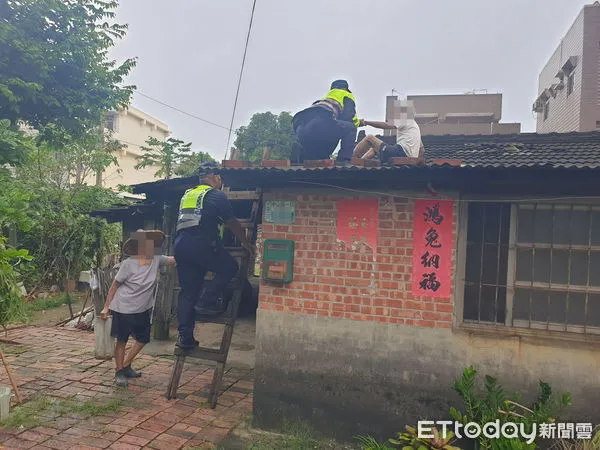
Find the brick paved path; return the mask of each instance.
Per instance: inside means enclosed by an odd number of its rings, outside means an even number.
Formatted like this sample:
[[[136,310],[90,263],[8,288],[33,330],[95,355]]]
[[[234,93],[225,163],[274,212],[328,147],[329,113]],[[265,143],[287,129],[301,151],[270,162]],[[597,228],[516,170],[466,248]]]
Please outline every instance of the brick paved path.
[[[28,401],[36,398],[65,399],[72,404],[105,404],[113,400],[121,401],[121,406],[115,411],[92,416],[70,411],[43,411],[39,413],[41,423],[30,429],[0,428],[0,447],[20,449],[88,449],[105,448],[125,450],[145,448],[158,449],[213,449],[236,426],[249,417],[252,406],[252,370],[230,368],[224,378],[223,392],[214,411],[208,407],[206,396],[212,375],[210,366],[185,363],[178,399],[168,401],[164,396],[173,363],[172,359],[142,355],[133,364],[134,368],[142,371],[143,377],[130,381],[129,389],[119,389],[113,384],[114,361],[101,361],[94,358],[94,335],[85,331],[56,328],[28,327],[9,331],[8,335],[0,338],[15,341],[20,344],[1,344],[15,376],[22,396]],[[0,385],[10,386],[5,370],[0,369]]]

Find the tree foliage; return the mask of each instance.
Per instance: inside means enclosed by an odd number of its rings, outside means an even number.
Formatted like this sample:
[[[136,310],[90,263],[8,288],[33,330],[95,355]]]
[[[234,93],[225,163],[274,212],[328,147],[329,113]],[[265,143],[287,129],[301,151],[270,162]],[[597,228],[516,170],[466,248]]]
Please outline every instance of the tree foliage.
[[[118,64],[108,58],[108,50],[126,33],[126,26],[112,23],[117,2],[110,0],[0,0],[0,325],[22,318],[24,304],[18,283],[23,282],[28,290],[53,284],[62,285],[66,279],[77,279],[79,272],[91,268],[102,251],[117,251],[120,237],[118,227],[87,215],[90,211],[105,208],[122,201],[110,190],[86,185],[87,175],[102,170],[115,161],[113,152],[121,145],[104,131],[102,121],[104,113],[128,102],[133,87],[121,87],[122,81],[136,63],[132,58]],[[7,235],[14,236],[17,231],[17,249],[7,244]],[[34,128],[34,133],[25,133],[19,128],[23,123]]]
[[[167,179],[171,179],[175,173],[175,169],[189,159],[191,152],[191,142],[186,144],[181,140],[170,138],[163,141],[150,137],[146,142],[147,146],[142,146],[143,155],[136,157],[140,162],[134,167],[138,169],[150,166],[158,166],[159,168],[155,174],[156,177]]]
[[[268,146],[271,150],[270,159],[289,159],[291,155],[292,147],[295,140],[292,123],[293,116],[287,112],[283,112],[278,115],[268,112],[258,113],[253,115],[248,125],[240,127],[236,132],[237,137],[234,143],[235,147],[239,149],[241,158],[247,160],[254,162],[259,162],[262,158],[264,148]]]
[[[110,207],[121,200],[112,191],[100,187],[74,183],[64,166],[63,153],[44,142],[27,153],[22,164],[16,167],[14,177],[1,183],[5,188],[0,196],[0,216],[11,218],[10,226],[15,226],[19,232],[19,244],[29,250],[34,259],[31,263],[23,264],[26,285],[29,290],[40,286],[56,284],[61,286],[65,279],[77,278],[80,271],[89,269],[93,264],[96,251],[96,240],[98,234],[108,233],[114,237],[111,242],[113,246],[118,240],[113,229],[102,220],[88,216],[89,211]],[[22,202],[16,207],[10,208],[14,198]]]
[[[135,59],[128,59],[120,64],[108,58],[108,52],[118,40],[125,36],[127,25],[111,23],[115,15],[114,10],[118,5],[118,1],[106,0],[0,0],[0,117],[11,120],[14,125],[20,119],[37,128],[52,122],[74,133],[79,133],[91,124],[99,125],[102,113],[129,102],[133,86],[120,87],[123,79],[135,65]]]
[[[202,163],[209,162],[216,162],[212,156],[207,153],[203,152],[196,152],[188,155],[181,163],[176,166],[174,170],[174,174],[181,177],[188,177],[194,175],[194,174]]]
[[[124,147],[122,143],[112,137],[112,132],[101,127],[90,127],[78,136],[73,136],[64,129],[51,124],[43,128],[37,140],[41,147],[49,149],[56,164],[51,173],[60,175],[55,181],[66,186],[74,185],[78,186],[88,182],[91,174],[101,173],[112,164],[118,166],[118,159],[115,153]]]
[[[30,261],[31,257],[26,250],[17,250],[6,247],[6,238],[0,236],[0,326],[5,327],[9,322],[16,321],[24,321],[27,317],[27,313],[18,286],[19,278],[19,274],[16,267],[24,261]]]
[[[7,119],[0,119],[0,167],[6,164],[12,165],[20,163],[28,149],[32,148],[34,144],[32,137],[27,137],[14,125]]]

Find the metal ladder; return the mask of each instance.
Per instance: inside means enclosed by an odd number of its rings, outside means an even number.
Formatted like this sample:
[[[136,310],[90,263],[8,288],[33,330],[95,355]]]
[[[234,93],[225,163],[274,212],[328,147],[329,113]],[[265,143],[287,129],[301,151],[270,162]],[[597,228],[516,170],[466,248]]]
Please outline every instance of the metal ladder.
[[[179,385],[186,357],[216,362],[208,397],[210,406],[213,410],[217,403],[236,321],[244,287],[249,272],[251,260],[247,251],[238,245],[237,247],[226,247],[230,254],[239,261],[239,270],[237,276],[230,282],[229,289],[233,288],[233,295],[224,314],[214,317],[196,317],[196,323],[213,323],[225,325],[221,343],[219,348],[198,347],[185,351],[175,346],[174,354],[176,359],[166,393],[166,399],[172,399],[176,398]],[[256,225],[260,204],[261,193],[259,190],[253,191],[230,191],[224,188],[224,190],[235,209],[235,202],[252,201],[249,219],[238,219],[246,231],[248,241],[252,246],[256,237]]]

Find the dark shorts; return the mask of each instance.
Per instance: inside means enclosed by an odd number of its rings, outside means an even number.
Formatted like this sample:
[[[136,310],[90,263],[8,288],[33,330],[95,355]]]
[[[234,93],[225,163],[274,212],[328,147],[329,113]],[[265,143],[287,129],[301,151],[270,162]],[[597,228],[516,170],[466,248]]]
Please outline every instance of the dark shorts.
[[[136,341],[143,344],[147,344],[150,340],[151,320],[151,316],[152,308],[146,311],[141,313],[126,314],[117,312],[111,310],[112,317],[111,336],[116,338],[119,343],[126,343],[131,335]]]
[[[408,156],[404,149],[401,145],[397,144],[391,145],[383,143],[380,148],[380,162],[388,162],[391,158],[398,157],[406,157]]]

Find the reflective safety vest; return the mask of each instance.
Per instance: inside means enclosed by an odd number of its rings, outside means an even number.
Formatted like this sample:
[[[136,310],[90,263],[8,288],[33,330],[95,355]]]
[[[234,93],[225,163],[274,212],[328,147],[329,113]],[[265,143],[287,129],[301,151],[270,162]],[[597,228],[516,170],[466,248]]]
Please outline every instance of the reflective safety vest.
[[[355,102],[355,98],[353,94],[347,90],[341,89],[332,89],[325,97],[315,103],[314,105],[323,107],[331,111],[337,120],[342,113],[344,105],[344,99],[349,98]],[[358,127],[360,125],[360,121],[356,115],[352,118],[352,122]]]
[[[214,188],[208,185],[200,185],[192,189],[188,189],[181,198],[179,209],[179,213],[176,227],[176,231],[187,228],[199,226],[201,221],[204,197],[208,192]],[[222,224],[219,224],[219,234],[222,239],[224,231]]]

